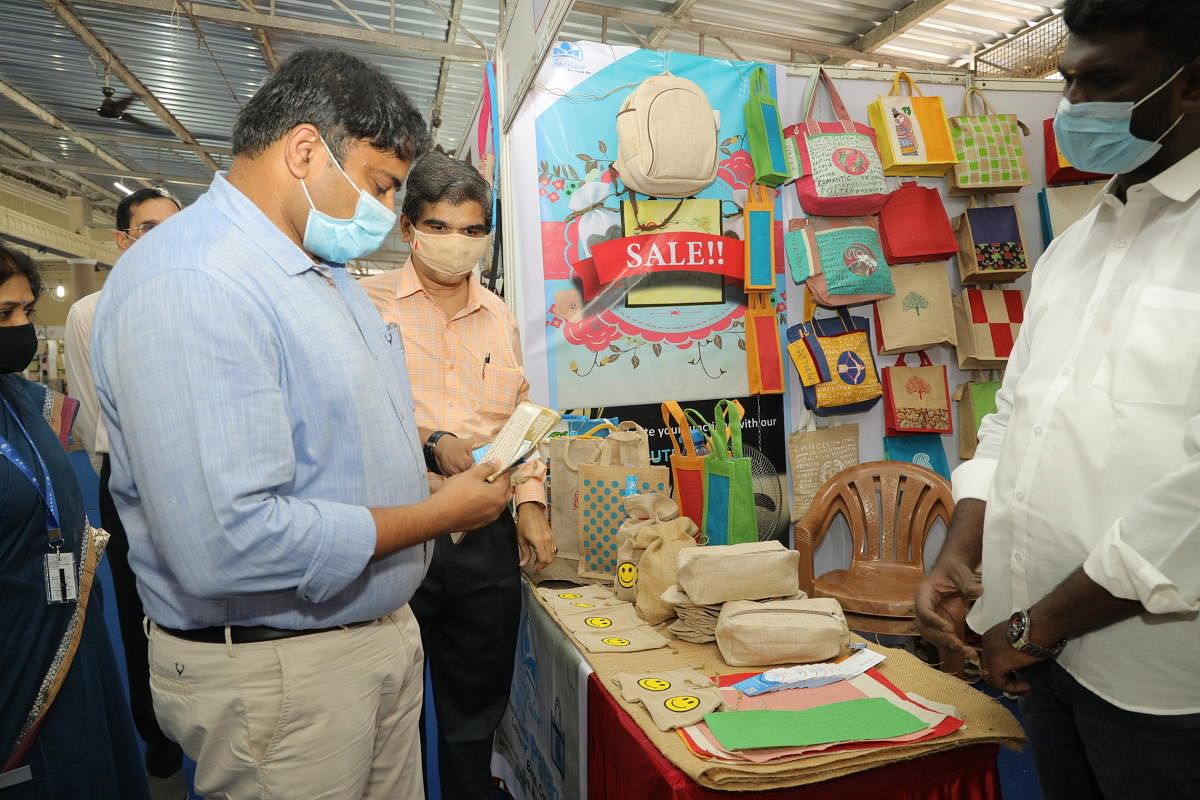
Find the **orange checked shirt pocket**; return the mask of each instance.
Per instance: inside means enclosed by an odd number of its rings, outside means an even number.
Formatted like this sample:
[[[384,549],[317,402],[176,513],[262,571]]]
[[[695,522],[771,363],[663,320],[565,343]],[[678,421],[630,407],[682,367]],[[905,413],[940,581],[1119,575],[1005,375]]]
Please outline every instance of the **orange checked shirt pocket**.
[[[498,431],[514,410],[525,382],[523,370],[489,363],[483,369],[482,392],[479,404],[480,415],[494,434]]]

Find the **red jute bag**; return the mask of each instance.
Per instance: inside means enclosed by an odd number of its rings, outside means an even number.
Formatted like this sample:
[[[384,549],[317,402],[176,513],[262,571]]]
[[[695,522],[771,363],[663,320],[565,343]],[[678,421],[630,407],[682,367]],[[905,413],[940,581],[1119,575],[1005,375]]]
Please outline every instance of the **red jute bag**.
[[[692,520],[699,532],[703,521],[704,501],[704,456],[697,453],[688,419],[678,402],[672,400],[662,403],[661,407],[664,424],[672,443],[673,451],[670,457],[670,469],[672,484],[672,495],[679,507],[682,515]]]
[[[936,189],[920,186],[915,181],[902,183],[888,198],[879,214],[879,231],[884,252],[889,265],[946,260],[958,252],[958,243],[940,195]]]

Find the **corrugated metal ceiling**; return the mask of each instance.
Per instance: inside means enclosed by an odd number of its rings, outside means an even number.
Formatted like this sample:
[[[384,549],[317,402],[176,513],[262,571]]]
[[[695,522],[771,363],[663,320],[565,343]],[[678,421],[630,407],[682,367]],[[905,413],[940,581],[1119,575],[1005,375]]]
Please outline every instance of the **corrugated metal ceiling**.
[[[239,108],[268,74],[263,54],[250,28],[201,20],[197,29],[186,15],[135,10],[79,1],[71,7],[195,136],[207,144],[226,145]],[[98,145],[137,172],[177,177],[203,185],[208,171],[195,154],[170,147],[175,136],[149,134],[128,123],[101,119],[91,111],[99,101],[107,69],[40,0],[0,1],[0,78],[83,133],[130,134],[138,141],[98,141]],[[699,0],[686,11],[689,19],[847,45],[909,4],[906,0]],[[972,51],[1023,29],[1059,9],[1063,0],[956,0],[879,49],[885,52],[952,66],[968,65]],[[273,6],[277,15],[446,41],[448,20],[419,0],[340,0],[350,13],[329,0],[257,0],[260,11]],[[441,61],[374,46],[335,41],[328,44],[346,47],[380,65],[414,100],[428,118],[433,109]],[[458,148],[481,94],[482,64],[450,62],[437,141],[451,150]],[[625,25],[576,11],[567,18],[562,37],[633,45],[655,34],[655,28],[642,24]],[[710,36],[703,47],[707,55],[769,61],[814,61],[811,53],[729,37],[725,45]],[[109,166],[62,135],[9,130],[9,134],[64,162],[108,170]],[[461,24],[493,48],[499,18],[498,0],[461,0]],[[271,31],[270,42],[281,59],[306,46],[326,42],[300,33]],[[666,16],[676,5],[672,0],[600,0],[606,4]],[[698,51],[699,36],[677,29],[657,37],[659,48]],[[0,127],[38,123],[28,112],[0,98]],[[136,101],[129,110],[151,124],[161,123],[149,109]],[[204,0],[196,5],[242,8],[235,0]],[[198,194],[198,185],[172,185],[187,200]],[[107,80],[120,96],[129,90],[113,74]],[[471,38],[455,31],[453,42],[472,45]],[[93,175],[94,182],[109,187],[114,177]],[[434,0],[449,14],[452,0]]]

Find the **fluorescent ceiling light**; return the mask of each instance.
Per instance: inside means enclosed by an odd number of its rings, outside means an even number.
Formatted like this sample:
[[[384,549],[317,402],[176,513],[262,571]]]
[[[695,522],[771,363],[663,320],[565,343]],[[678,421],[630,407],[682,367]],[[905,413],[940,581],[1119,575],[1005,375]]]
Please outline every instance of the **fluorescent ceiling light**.
[[[134,192],[132,190],[125,186],[119,181],[114,181],[113,186],[127,196],[132,194]]]

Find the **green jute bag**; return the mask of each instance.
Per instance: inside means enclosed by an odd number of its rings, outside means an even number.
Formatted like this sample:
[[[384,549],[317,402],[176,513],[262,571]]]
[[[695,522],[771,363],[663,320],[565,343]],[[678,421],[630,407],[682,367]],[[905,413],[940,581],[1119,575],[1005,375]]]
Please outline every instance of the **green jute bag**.
[[[784,147],[784,138],[777,104],[771,92],[766,69],[760,66],[750,71],[749,98],[744,107],[744,118],[747,135],[746,142],[753,163],[756,183],[775,188],[793,179]]]
[[[705,483],[704,534],[709,545],[723,545],[758,541],[757,523],[753,495],[751,459],[744,455],[742,443],[742,410],[736,402],[722,399],[716,406],[714,423],[711,435],[712,451],[706,456],[704,466]]]

